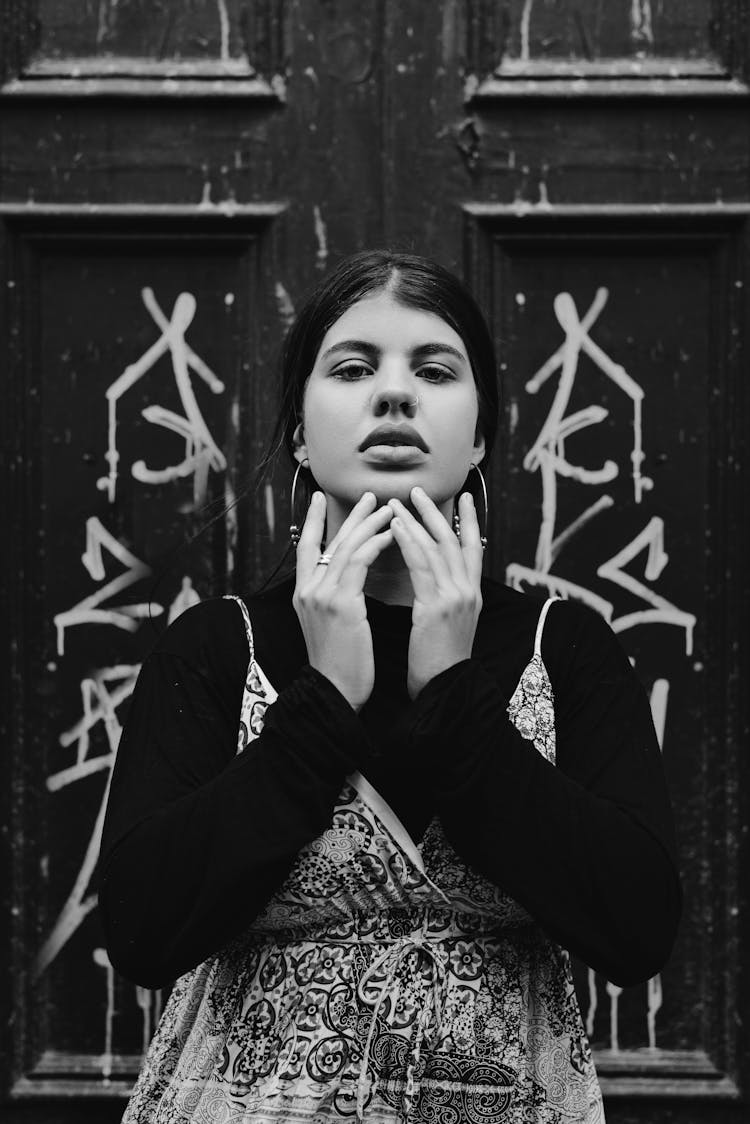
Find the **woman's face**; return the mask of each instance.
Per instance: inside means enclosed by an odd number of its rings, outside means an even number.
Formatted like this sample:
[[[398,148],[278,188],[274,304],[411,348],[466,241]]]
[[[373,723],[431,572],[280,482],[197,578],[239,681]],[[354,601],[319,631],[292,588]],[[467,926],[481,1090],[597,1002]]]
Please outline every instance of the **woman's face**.
[[[471,465],[482,459],[485,440],[477,433],[478,397],[467,351],[458,333],[436,314],[401,305],[383,290],[354,304],[333,324],[324,337],[304,391],[302,428],[297,430],[296,458],[308,466],[328,500],[329,531],[336,528],[366,490],[372,491],[382,503],[393,497],[408,503],[411,488],[418,483],[450,519],[454,495],[465,481]]]

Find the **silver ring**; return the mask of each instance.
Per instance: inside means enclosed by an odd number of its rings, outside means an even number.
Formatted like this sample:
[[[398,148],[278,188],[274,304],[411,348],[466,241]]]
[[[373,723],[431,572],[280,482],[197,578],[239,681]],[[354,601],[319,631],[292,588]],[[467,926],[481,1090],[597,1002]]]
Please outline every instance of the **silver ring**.
[[[326,553],[322,553],[317,561],[316,565],[321,565],[326,566],[331,562],[332,556]]]

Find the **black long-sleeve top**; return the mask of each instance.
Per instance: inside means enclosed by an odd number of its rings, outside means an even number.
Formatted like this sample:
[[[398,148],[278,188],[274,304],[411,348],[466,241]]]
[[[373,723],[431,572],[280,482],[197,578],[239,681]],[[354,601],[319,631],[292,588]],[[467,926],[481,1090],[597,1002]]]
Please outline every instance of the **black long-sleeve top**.
[[[239,716],[249,651],[240,607],[231,600],[208,600],[187,611],[170,626],[142,667],[122,737],[112,781],[101,852],[99,901],[111,961],[122,974],[145,986],[158,987],[196,965],[247,929],[288,874],[301,848],[327,829],[346,775],[361,769],[417,840],[436,813],[458,854],[517,900],[553,938],[617,985],[637,983],[659,972],[672,947],[681,906],[671,811],[648,700],[611,628],[594,612],[570,601],[552,604],[544,627],[542,653],[555,696],[557,765],[550,764],[510,723],[505,709],[532,651],[540,602],[490,580],[482,580],[483,601],[472,657],[440,673],[411,701],[405,688],[411,609],[366,599],[375,652],[376,680],[372,696],[358,715],[326,677],[309,666],[289,581],[248,600],[257,661],[280,695],[267,711],[262,733],[241,755],[236,753]]]

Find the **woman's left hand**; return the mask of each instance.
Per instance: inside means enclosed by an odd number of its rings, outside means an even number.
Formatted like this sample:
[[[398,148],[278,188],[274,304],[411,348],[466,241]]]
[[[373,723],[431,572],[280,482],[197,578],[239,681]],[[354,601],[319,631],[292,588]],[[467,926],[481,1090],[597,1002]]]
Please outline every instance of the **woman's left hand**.
[[[482,600],[480,586],[483,552],[474,502],[467,492],[459,498],[460,541],[438,508],[422,489],[412,489],[411,500],[422,523],[398,500],[388,501],[395,514],[390,526],[409,571],[414,593],[408,660],[407,687],[413,700],[433,677],[471,655]]]

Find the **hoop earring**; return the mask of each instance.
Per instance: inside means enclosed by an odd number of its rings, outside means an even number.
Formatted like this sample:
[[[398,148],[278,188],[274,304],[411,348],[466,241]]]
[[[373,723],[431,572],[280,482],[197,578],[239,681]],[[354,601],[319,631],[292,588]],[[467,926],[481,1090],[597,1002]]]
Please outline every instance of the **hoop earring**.
[[[482,472],[476,464],[472,463],[469,471],[474,470],[477,472],[481,485],[484,508],[484,526],[483,533],[480,533],[480,540],[483,550],[486,548],[488,540],[487,536],[488,532],[489,511],[488,502],[488,495],[485,481]],[[453,520],[453,529],[459,541],[461,537],[460,530],[460,518],[457,510],[454,509]]]
[[[290,498],[290,516],[291,520],[289,528],[290,541],[296,550],[300,537],[300,530],[295,520],[295,509],[296,491],[300,473],[303,467],[302,463],[298,463],[292,482]]]

